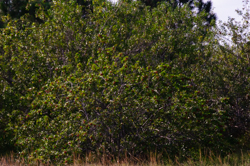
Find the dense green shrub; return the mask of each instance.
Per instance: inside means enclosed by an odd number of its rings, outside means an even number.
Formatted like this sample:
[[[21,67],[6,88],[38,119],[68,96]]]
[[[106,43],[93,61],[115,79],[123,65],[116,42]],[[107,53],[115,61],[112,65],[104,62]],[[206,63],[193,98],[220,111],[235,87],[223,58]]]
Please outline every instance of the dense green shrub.
[[[249,64],[250,66],[249,51],[249,7],[247,7],[248,2],[247,1],[242,11],[238,10],[238,14],[242,16],[242,22],[237,22],[233,19],[229,19],[227,23],[224,23],[217,29],[221,35],[219,37],[220,44],[218,44],[219,48],[214,57],[214,61],[210,63],[214,66],[217,62],[217,69],[213,73],[213,85],[217,86],[217,90],[212,93],[220,96],[224,96],[228,98],[228,103],[222,108],[229,113],[231,119],[228,123],[228,129],[232,137],[237,138],[240,142],[241,148],[249,148],[248,142],[250,137],[249,136],[249,125],[250,119],[249,115],[250,105],[250,100],[249,96],[250,84],[249,80],[250,78],[250,71]]]
[[[66,65],[69,73],[73,70],[76,63],[77,63],[75,54],[83,52],[87,50],[79,48],[85,48],[85,43],[78,41],[77,36],[82,36],[80,32],[77,32],[78,29],[86,27],[81,19],[81,9],[74,4],[70,3],[68,5],[61,3],[47,16],[43,9],[39,10],[40,17],[47,21],[46,23],[42,25],[30,22],[25,16],[19,20],[13,20],[9,22],[7,27],[1,30],[1,54],[0,59],[1,93],[2,103],[0,106],[1,112],[0,125],[1,123],[0,133],[12,133],[13,131],[12,127],[8,130],[6,130],[7,125],[12,125],[16,120],[18,114],[24,116],[30,112],[30,105],[35,98],[27,93],[33,87],[38,91],[48,79],[53,79],[56,75],[56,70],[61,67]],[[62,7],[67,14],[63,18],[62,16],[63,12],[61,11]],[[76,44],[72,45],[73,40],[77,43],[82,43],[82,47]],[[10,142],[9,137],[6,137],[3,142]],[[74,17],[79,20],[69,20],[69,17]],[[64,20],[66,16],[68,23]],[[7,16],[5,19],[9,19]],[[0,134],[2,136],[6,134]],[[13,144],[13,142],[8,144]]]
[[[36,15],[46,21],[44,24],[31,23],[26,17],[8,23],[7,27],[1,31],[0,79],[1,83],[0,110],[0,139],[8,143],[11,147],[15,142],[16,149],[21,155],[30,161],[38,160],[45,163],[54,162],[59,163],[72,161],[74,154],[85,154],[91,151],[99,155],[106,154],[111,157],[118,158],[127,153],[131,155],[145,155],[150,151],[162,151],[171,157],[194,157],[200,148],[209,148],[218,152],[226,153],[235,148],[243,136],[247,134],[247,125],[239,130],[235,126],[238,121],[233,117],[240,111],[241,118],[247,118],[249,103],[246,97],[248,84],[247,59],[239,62],[230,52],[230,47],[222,46],[215,40],[218,34],[212,22],[210,26],[204,24],[204,18],[206,14],[202,13],[197,16],[186,7],[174,11],[168,4],[162,4],[152,10],[144,6],[139,2],[122,2],[115,6],[107,2],[93,1],[93,13],[86,18],[82,18],[81,6],[77,5],[75,1],[62,1],[55,1],[50,10],[44,12],[42,6]],[[233,133],[241,131],[239,135]],[[1,144],[0,147],[8,147]]]
[[[208,102],[203,98],[199,96],[199,92],[192,87],[191,83],[191,79],[180,73],[167,64],[161,64],[154,68],[140,66],[139,62],[133,63],[127,57],[120,54],[116,56],[107,50],[96,59],[90,58],[87,65],[83,71],[79,63],[77,71],[70,75],[60,76],[56,80],[49,82],[36,94],[36,98],[32,103],[32,110],[26,115],[25,119],[21,118],[20,121],[21,125],[17,133],[18,143],[23,148],[22,155],[30,155],[30,158],[40,159],[44,161],[53,159],[66,160],[75,152],[92,151],[100,150],[100,153],[108,153],[115,155],[123,154],[126,152],[140,154],[146,150],[150,150],[166,148],[169,154],[174,153],[180,149],[183,151],[200,146],[204,144],[211,148],[215,144],[221,148],[217,142],[223,139],[223,131],[226,119],[225,112],[208,107]]]

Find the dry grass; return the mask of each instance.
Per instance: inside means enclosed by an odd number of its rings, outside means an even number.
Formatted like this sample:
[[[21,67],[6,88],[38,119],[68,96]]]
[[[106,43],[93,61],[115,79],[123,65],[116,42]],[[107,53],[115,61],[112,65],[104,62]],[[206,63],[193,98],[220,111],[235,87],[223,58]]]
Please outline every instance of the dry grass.
[[[97,166],[101,165],[116,166],[161,166],[175,166],[173,165],[182,166],[250,166],[250,153],[246,152],[247,153],[240,152],[221,158],[220,156],[216,156],[211,153],[208,155],[204,156],[200,155],[200,158],[197,160],[188,159],[184,162],[180,162],[177,158],[173,161],[169,159],[160,159],[162,155],[157,155],[157,157],[154,153],[150,153],[148,161],[143,160],[136,158],[130,158],[126,157],[121,161],[112,162],[104,157],[98,160],[97,161],[96,157],[90,154],[86,157],[84,159],[77,157],[74,159],[74,163],[73,164],[69,164],[67,165],[74,166]],[[0,158],[0,166],[19,166],[26,165],[23,159],[18,158],[14,158],[13,154],[11,154],[11,155],[3,157]],[[34,164],[28,164],[31,166],[47,166],[36,163]]]

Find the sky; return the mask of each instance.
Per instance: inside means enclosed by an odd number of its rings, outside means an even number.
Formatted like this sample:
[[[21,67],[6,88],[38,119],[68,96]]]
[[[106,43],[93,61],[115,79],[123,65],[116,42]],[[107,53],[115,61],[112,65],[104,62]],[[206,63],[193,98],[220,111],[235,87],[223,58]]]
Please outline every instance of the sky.
[[[217,15],[218,20],[223,20],[221,21],[226,22],[228,19],[228,17],[235,18],[236,21],[241,21],[241,16],[238,16],[236,12],[234,11],[237,9],[242,9],[244,4],[243,0],[211,0],[213,5],[214,13],[218,14]],[[115,2],[118,0],[112,0],[111,1]],[[208,0],[202,0],[205,2]]]
[[[214,11],[215,14],[216,12],[218,19],[219,20],[223,20],[221,21],[226,22],[228,19],[228,17],[235,18],[236,21],[241,21],[241,16],[240,16],[234,11],[237,9],[243,10],[242,9],[244,4],[243,0],[211,0],[213,5]],[[208,0],[204,0],[205,3]]]

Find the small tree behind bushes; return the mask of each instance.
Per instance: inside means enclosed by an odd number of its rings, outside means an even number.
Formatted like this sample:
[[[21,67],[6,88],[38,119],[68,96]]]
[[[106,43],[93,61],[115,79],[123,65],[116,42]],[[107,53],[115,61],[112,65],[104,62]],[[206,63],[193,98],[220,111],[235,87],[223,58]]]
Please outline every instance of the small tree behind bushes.
[[[75,154],[84,155],[91,152],[97,155],[116,159],[123,158],[126,153],[132,156],[145,156],[151,151],[157,151],[168,157],[195,157],[199,149],[208,149],[225,154],[240,147],[247,147],[249,110],[249,77],[247,46],[247,42],[230,46],[218,42],[219,33],[226,33],[218,29],[213,21],[209,26],[204,24],[205,12],[195,15],[187,6],[174,11],[168,4],[161,4],[151,10],[139,2],[120,2],[115,6],[109,2],[93,1],[93,13],[83,19],[81,7],[74,1],[61,1],[54,1],[46,13],[42,6],[37,12],[37,16],[46,22],[43,24],[33,23],[25,16],[18,20],[12,21],[1,31],[0,82],[1,93],[0,100],[0,137],[3,149],[10,148],[17,151],[29,162],[39,161],[45,163],[71,163]],[[237,27],[232,21],[229,27],[231,32],[239,35]]]
[[[249,1],[246,1],[244,6],[242,10],[236,10],[238,14],[242,16],[241,22],[236,22],[233,18],[229,19],[227,23],[223,23],[219,29],[220,36],[219,40],[224,46],[219,46],[220,48],[216,58],[217,58],[220,63],[218,70],[215,74],[217,78],[221,77],[219,83],[223,86],[216,93],[226,96],[228,99],[228,103],[225,109],[230,114],[231,118],[230,122],[228,122],[229,130],[231,134],[231,137],[239,138],[241,146],[249,148],[248,144],[249,138],[249,121],[250,123],[249,110],[250,107],[249,102],[249,93],[250,85],[249,81],[250,77],[250,71],[249,64],[250,66],[249,51],[249,7],[248,5]]]

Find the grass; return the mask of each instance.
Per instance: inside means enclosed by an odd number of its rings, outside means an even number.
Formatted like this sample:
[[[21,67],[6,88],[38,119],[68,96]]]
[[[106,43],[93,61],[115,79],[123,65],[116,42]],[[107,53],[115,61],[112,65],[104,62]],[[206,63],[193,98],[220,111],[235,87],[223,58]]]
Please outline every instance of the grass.
[[[142,159],[136,158],[131,158],[125,157],[123,160],[119,161],[116,160],[116,162],[103,158],[98,159],[93,155],[90,154],[84,158],[75,157],[73,164],[69,164],[67,165],[74,166],[97,166],[101,165],[116,166],[167,166],[176,166],[174,165],[181,166],[250,166],[250,153],[241,151],[237,153],[228,155],[227,156],[223,158],[219,156],[216,156],[211,153],[209,153],[209,155],[202,156],[200,151],[200,154],[199,159],[194,160],[190,158],[183,162],[180,162],[177,157],[175,160],[165,159],[161,159],[161,155],[155,155],[154,153],[150,153],[147,161]],[[28,165],[26,164],[25,164],[23,159],[17,158],[14,157],[13,153],[11,154],[0,158],[0,166],[17,166]],[[32,164],[28,164],[31,166],[43,166],[43,165],[36,163]]]

